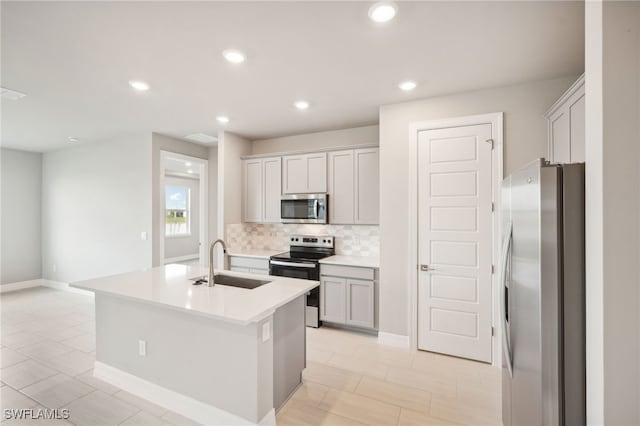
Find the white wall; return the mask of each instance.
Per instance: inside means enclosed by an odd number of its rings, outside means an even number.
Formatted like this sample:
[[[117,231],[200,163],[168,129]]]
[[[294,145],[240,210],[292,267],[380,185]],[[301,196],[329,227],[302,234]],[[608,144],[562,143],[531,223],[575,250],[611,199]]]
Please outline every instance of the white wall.
[[[165,262],[173,258],[178,258],[188,256],[199,257],[200,241],[200,192],[200,183],[198,179],[171,176],[167,175],[165,178],[165,185],[182,186],[189,188],[190,192],[190,235],[165,237],[164,251]]]
[[[209,234],[208,238],[207,245],[216,239],[218,235],[218,220],[217,222],[218,208],[218,147],[214,146],[209,149],[209,167],[208,200],[209,204],[208,207],[209,215],[208,230]],[[208,260],[204,263],[208,265]]]
[[[31,280],[41,278],[41,196],[42,174],[42,154],[2,148],[0,153],[1,159],[0,169],[1,173],[1,214],[0,283],[4,284]]]
[[[258,154],[310,150],[337,147],[356,145],[377,145],[379,141],[379,132],[378,125],[367,126],[338,130],[312,133],[261,140],[252,141],[252,154]]]
[[[625,425],[640,424],[640,303],[640,273],[637,266],[640,256],[640,82],[640,2],[588,1],[586,5],[586,55],[585,59],[586,101],[586,184],[587,344],[587,416],[589,425]]]
[[[225,229],[225,225],[233,223],[240,223],[242,220],[242,192],[243,188],[242,163],[241,156],[251,155],[251,142],[241,137],[230,132],[220,132],[218,138],[218,174],[219,178],[218,187],[218,229],[219,237],[223,238],[223,234]]]
[[[153,266],[161,266],[160,251],[160,242],[164,234],[162,228],[164,221],[163,215],[164,191],[160,184],[160,151],[166,151],[208,160],[209,156],[209,148],[205,146],[200,145],[156,133],[151,134],[152,142],[152,147],[151,151],[152,163],[152,207],[153,211],[152,216],[152,236]]]
[[[504,112],[504,136],[505,175],[530,161],[547,155],[547,124],[543,114],[575,80],[578,76],[483,90],[398,104],[382,106],[380,110],[380,232],[381,254],[380,285],[380,331],[408,336],[408,270],[409,266],[408,244],[409,234],[407,210],[409,202],[408,188],[409,150],[409,123],[459,116],[498,112]]]
[[[65,282],[69,282],[151,267],[151,240],[141,241],[141,231],[151,235],[151,134],[141,134],[120,137],[112,140],[75,146],[62,150],[50,152],[43,155],[42,216],[42,269],[44,278]]]

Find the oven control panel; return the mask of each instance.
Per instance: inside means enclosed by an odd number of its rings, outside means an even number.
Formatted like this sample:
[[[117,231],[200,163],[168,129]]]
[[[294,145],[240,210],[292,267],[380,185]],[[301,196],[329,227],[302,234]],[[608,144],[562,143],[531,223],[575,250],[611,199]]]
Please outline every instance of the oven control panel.
[[[334,236],[320,236],[298,235],[291,235],[290,238],[290,245],[293,246],[315,247],[328,248],[334,248]]]

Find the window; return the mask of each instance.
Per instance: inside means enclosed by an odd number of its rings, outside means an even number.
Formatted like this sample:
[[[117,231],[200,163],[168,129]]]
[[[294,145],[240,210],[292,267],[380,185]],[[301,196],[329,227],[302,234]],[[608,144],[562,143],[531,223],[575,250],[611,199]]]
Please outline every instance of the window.
[[[173,186],[167,185],[165,188],[165,235],[169,237],[174,236],[185,236],[190,235],[190,188],[182,186]]]

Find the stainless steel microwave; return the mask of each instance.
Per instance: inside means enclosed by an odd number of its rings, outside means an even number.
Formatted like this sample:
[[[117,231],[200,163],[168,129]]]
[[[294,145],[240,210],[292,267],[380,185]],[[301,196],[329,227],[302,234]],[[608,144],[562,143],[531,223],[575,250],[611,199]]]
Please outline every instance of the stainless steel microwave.
[[[324,193],[317,193],[315,194],[301,194],[283,195],[281,198],[281,223],[295,223],[326,224],[328,221],[328,195]]]

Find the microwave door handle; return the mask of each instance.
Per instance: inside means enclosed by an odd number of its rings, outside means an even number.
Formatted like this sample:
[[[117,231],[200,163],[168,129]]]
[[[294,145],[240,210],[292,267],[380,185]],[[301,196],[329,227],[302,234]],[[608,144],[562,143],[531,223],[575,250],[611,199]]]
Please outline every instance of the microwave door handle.
[[[315,215],[314,219],[318,219],[319,215],[319,201],[320,200],[316,199],[314,201],[314,209]]]

